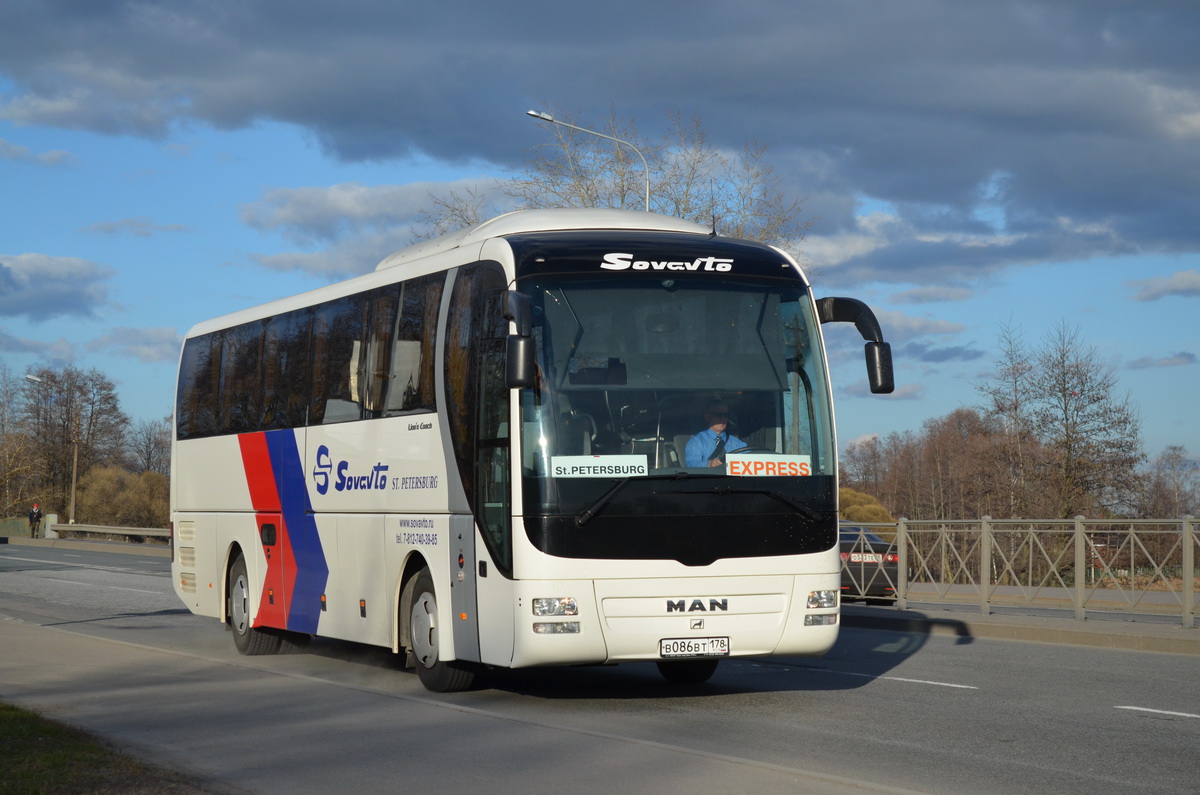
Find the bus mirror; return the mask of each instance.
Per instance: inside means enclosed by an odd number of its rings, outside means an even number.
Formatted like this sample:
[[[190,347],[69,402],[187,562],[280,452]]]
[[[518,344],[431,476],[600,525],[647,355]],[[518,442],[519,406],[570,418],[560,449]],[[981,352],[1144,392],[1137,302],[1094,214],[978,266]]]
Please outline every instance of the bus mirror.
[[[826,297],[816,301],[819,322],[823,324],[833,322],[853,322],[864,340],[882,342],[883,338],[879,323],[871,309],[864,303],[856,299],[843,297]]]
[[[510,335],[507,339],[506,384],[508,388],[529,388],[535,386],[534,342],[531,336]]]
[[[530,337],[532,333],[532,304],[528,295],[507,290],[504,294],[503,314],[505,318],[515,323],[517,335],[524,338]]]
[[[891,394],[894,390],[893,366],[890,345],[885,342],[868,342],[865,346],[866,363],[871,392],[875,394]]]

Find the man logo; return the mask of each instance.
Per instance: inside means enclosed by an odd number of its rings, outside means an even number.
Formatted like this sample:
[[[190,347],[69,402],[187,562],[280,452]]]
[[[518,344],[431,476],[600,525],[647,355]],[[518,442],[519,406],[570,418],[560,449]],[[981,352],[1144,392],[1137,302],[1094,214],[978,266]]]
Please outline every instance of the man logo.
[[[701,618],[697,619],[691,619],[689,627],[692,630],[700,630],[704,629],[705,623],[704,619]]]
[[[667,600],[666,605],[666,613],[681,612],[712,612],[717,611],[728,612],[728,598],[723,598],[719,599],[715,598],[709,598],[707,607],[701,599],[692,599],[690,604],[685,604],[686,600],[682,599],[676,600]]]

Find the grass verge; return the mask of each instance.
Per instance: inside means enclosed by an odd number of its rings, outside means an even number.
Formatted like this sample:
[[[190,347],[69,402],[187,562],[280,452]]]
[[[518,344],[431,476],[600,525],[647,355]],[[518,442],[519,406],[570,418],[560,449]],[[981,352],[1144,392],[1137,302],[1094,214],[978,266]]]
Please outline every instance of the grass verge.
[[[31,711],[0,702],[0,793],[176,793],[180,795],[221,792],[196,784],[193,779],[177,772],[150,766],[119,752],[103,741],[80,730],[51,721]]]

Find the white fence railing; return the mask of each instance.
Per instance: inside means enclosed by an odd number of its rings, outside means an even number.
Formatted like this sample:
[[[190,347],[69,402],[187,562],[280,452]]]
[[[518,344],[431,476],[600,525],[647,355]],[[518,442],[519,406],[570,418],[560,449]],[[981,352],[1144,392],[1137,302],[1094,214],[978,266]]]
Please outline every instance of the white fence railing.
[[[889,547],[868,578],[863,576],[862,562],[843,563],[851,589],[843,595],[868,596],[867,590],[856,586],[885,578],[894,588],[898,607],[933,602],[978,604],[981,613],[990,614],[995,608],[1031,606],[1070,610],[1075,618],[1083,621],[1090,612],[1177,615],[1185,628],[1195,628],[1198,589],[1197,550],[1200,546],[1200,521],[1190,516],[1175,520],[1000,520],[901,520],[895,523],[843,523],[843,531],[858,527],[881,538]]]

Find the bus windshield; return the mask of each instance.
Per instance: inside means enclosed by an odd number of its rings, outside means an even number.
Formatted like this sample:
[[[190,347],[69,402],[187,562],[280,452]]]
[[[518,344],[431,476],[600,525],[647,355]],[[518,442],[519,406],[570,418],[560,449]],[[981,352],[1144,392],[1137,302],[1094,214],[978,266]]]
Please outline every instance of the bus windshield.
[[[539,379],[522,397],[522,456],[526,526],[535,546],[568,557],[671,558],[700,565],[722,557],[803,553],[827,548],[833,544],[833,430],[821,343],[808,292],[800,279],[709,277],[696,274],[564,275],[528,277],[519,288],[532,298]],[[742,517],[734,541],[699,543],[704,535],[730,536],[722,515]]]

